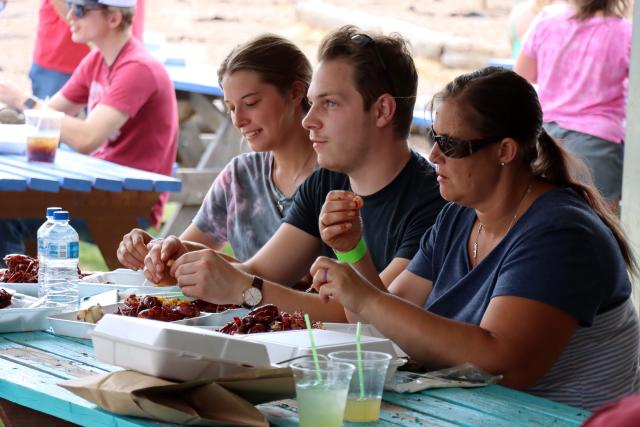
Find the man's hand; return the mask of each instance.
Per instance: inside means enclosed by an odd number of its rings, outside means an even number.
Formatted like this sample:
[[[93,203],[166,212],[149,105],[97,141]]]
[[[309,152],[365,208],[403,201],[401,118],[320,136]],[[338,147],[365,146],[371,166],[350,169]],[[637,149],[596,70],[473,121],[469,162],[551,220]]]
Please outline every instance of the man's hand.
[[[220,256],[215,250],[205,249],[186,253],[179,257],[171,267],[170,275],[176,278],[178,284],[185,295],[220,304],[242,304],[243,300],[242,295],[244,290],[251,286],[252,276],[240,271]]]
[[[354,193],[349,191],[336,190],[328,193],[319,216],[319,227],[322,240],[333,249],[340,252],[346,252],[352,250],[358,243],[361,237],[362,228],[361,224],[360,209],[363,205],[363,199]]]

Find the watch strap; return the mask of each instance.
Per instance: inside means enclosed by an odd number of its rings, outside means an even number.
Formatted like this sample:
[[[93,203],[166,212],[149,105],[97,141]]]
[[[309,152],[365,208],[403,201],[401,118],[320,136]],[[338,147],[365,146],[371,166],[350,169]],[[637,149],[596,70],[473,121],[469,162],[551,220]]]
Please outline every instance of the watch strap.
[[[31,96],[30,95],[23,103],[23,107],[26,109],[32,109],[36,106],[37,102],[37,99]]]
[[[254,276],[253,279],[251,286],[254,287],[258,288],[261,292],[262,290],[263,284],[264,282],[262,278],[258,276]]]
[[[243,299],[242,306],[248,309],[252,309],[259,305],[262,301],[262,295],[259,301],[254,305],[251,305],[246,302],[245,297],[245,293],[246,293],[248,289],[255,288],[259,290],[261,295],[262,294],[262,290],[263,284],[264,282],[262,278],[258,276],[254,276],[252,281],[251,286],[243,291]]]

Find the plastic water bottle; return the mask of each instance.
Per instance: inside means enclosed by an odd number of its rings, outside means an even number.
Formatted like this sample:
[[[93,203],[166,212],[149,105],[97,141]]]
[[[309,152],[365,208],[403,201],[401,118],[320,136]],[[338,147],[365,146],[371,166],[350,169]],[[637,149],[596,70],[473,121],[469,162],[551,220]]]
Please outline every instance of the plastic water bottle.
[[[53,218],[53,224],[44,238],[46,250],[44,280],[46,299],[47,303],[56,303],[66,305],[71,309],[77,309],[79,297],[78,290],[78,275],[77,271],[79,256],[79,238],[77,233],[69,224],[69,213],[65,211],[55,211]]]
[[[44,281],[44,274],[46,266],[44,261],[45,255],[45,243],[44,238],[53,224],[53,213],[56,211],[61,211],[62,207],[50,207],[46,209],[46,221],[41,225],[37,231],[37,256],[39,264],[38,275],[38,296],[41,297],[45,294]]]

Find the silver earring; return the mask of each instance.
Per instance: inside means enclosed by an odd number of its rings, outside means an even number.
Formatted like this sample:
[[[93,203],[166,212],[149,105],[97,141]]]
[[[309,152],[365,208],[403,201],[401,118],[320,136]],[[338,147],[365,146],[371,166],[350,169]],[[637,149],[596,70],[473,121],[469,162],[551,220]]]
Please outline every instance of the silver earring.
[[[505,162],[501,162],[500,164],[501,166],[505,166]]]

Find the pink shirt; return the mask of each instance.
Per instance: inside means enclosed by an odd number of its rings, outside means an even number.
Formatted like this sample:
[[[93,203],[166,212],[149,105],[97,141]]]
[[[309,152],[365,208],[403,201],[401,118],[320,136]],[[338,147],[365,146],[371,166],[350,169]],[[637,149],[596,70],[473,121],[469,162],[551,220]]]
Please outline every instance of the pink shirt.
[[[59,16],[49,0],[42,0],[39,12],[39,19],[34,50],[34,62],[40,66],[48,69],[70,74],[90,50],[87,45],[75,43],[72,41],[68,23]],[[142,40],[144,28],[144,0],[137,0],[132,29],[133,35]]]
[[[629,20],[613,17],[595,17],[582,21],[572,18],[572,8],[564,5],[554,5],[543,9],[524,40],[523,53],[537,61],[537,75],[538,91],[545,122],[556,122],[562,127],[596,136],[612,142],[620,143],[624,139],[626,110],[626,97],[629,69],[631,42],[631,24]]]
[[[153,58],[137,39],[131,38],[124,46],[113,64],[108,67],[98,49],[91,51],[79,65],[61,91],[68,100],[74,103],[87,105],[89,112],[99,104],[108,105],[130,117],[122,127],[109,138],[92,156],[128,166],[171,176],[176,157],[178,126],[176,99],[172,83],[163,65]],[[168,196],[163,194],[151,217],[153,226],[159,225],[163,206]]]

